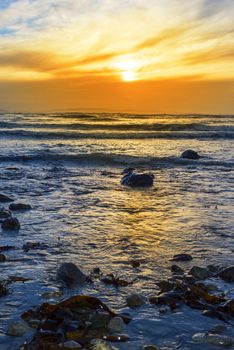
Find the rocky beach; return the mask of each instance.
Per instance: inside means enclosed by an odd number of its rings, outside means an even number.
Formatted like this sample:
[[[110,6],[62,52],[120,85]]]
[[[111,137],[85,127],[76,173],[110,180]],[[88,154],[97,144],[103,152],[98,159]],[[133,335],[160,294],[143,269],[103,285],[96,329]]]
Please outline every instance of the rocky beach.
[[[34,349],[153,350],[191,350],[234,349],[234,255],[233,188],[233,142],[234,128],[232,116],[217,116],[191,115],[177,116],[110,114],[87,114],[78,114],[32,114],[2,114],[0,125],[0,140],[1,144],[0,169],[1,186],[0,191],[0,346],[1,350]],[[145,188],[133,188],[121,184],[122,171],[127,167],[134,167],[138,173],[155,175],[153,186]]]

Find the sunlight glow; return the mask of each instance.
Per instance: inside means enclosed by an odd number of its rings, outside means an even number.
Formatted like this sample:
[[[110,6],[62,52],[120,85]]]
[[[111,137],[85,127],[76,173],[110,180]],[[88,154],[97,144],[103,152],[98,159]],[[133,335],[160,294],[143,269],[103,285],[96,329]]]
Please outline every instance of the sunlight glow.
[[[122,75],[122,80],[126,82],[136,81],[135,80],[137,79],[136,74],[136,72],[129,70],[130,71],[125,71],[121,73]]]

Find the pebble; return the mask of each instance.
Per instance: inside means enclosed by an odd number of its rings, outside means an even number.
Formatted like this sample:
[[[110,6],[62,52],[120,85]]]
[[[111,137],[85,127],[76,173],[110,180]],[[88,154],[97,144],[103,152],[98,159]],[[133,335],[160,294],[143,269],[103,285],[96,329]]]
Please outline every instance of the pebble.
[[[144,303],[144,299],[142,295],[135,293],[128,295],[126,298],[127,305],[132,308],[134,308],[142,306]]]
[[[116,333],[121,333],[125,327],[125,324],[122,318],[117,316],[115,317],[114,317],[110,320],[108,324],[108,328],[111,332]]]
[[[91,349],[94,350],[119,350],[115,347],[110,346],[107,342],[106,342],[102,340],[94,340],[92,341],[91,342],[92,345]]]
[[[25,322],[21,321],[14,321],[8,325],[7,335],[12,336],[19,337],[23,336],[23,335],[31,330]]]

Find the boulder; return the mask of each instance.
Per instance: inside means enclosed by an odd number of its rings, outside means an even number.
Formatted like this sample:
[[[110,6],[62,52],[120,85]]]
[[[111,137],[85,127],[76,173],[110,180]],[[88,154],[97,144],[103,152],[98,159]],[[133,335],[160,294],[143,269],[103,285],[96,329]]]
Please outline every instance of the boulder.
[[[31,207],[29,204],[17,203],[13,203],[11,205],[10,203],[9,209],[12,211],[29,210],[31,209]]]
[[[67,286],[80,285],[84,284],[87,280],[88,277],[74,264],[72,263],[63,263],[60,267],[57,272],[57,279],[63,281]]]
[[[198,333],[193,335],[192,340],[196,343],[205,344],[209,344],[218,346],[229,347],[233,345],[234,345],[234,339],[230,337],[223,335],[214,334],[204,333]]]
[[[189,149],[189,150],[184,151],[181,155],[181,158],[190,159],[196,160],[200,158],[200,157],[198,153],[194,151]]]
[[[144,303],[144,299],[142,295],[135,293],[128,295],[126,298],[127,305],[132,308],[134,308],[142,306]]]
[[[175,261],[191,261],[193,259],[191,255],[186,253],[180,253],[182,254],[177,254],[173,256],[172,260]]]
[[[223,279],[226,282],[234,282],[234,266],[230,266],[230,267],[224,269],[220,272],[219,273],[219,277]]]
[[[19,230],[20,228],[20,224],[17,218],[11,217],[6,219],[2,222],[1,227],[3,228],[1,229],[8,231]]]
[[[3,194],[0,194],[0,202],[4,203],[9,202],[13,202],[13,199]]]
[[[189,274],[193,276],[195,278],[199,280],[201,280],[211,277],[213,275],[208,269],[203,267],[193,266],[189,272]]]

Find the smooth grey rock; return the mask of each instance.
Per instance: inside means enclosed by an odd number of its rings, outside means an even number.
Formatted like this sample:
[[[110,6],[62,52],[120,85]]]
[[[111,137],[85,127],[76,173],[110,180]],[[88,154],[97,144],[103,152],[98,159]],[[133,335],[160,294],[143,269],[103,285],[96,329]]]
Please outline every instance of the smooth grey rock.
[[[6,219],[2,222],[1,227],[3,228],[1,229],[8,231],[19,230],[20,228],[20,224],[17,218],[11,217]]]
[[[197,152],[189,149],[189,150],[184,151],[181,155],[181,158],[191,159],[196,160],[200,158],[201,158]]]
[[[203,267],[193,266],[189,272],[189,274],[193,276],[195,278],[199,280],[201,280],[211,277],[213,274],[207,269]]]
[[[21,321],[14,321],[8,325],[7,335],[11,336],[20,337],[27,333],[27,332],[31,331],[31,330],[25,322]]]
[[[223,279],[226,282],[234,282],[234,266],[229,266],[231,267],[226,268],[219,273],[219,277]]]
[[[115,317],[114,317],[110,320],[108,324],[108,328],[111,332],[116,333],[121,333],[125,327],[125,324],[122,318],[117,316]]]
[[[28,204],[18,203],[14,203],[10,204],[9,208],[11,211],[26,210],[30,210],[31,208],[32,207]]]
[[[127,305],[132,308],[134,308],[142,306],[144,303],[144,299],[142,295],[135,293],[128,295],[126,298]]]
[[[62,281],[68,286],[76,285],[80,285],[84,284],[87,280],[87,277],[75,264],[71,263],[65,263],[61,265],[57,272],[57,279]]]

